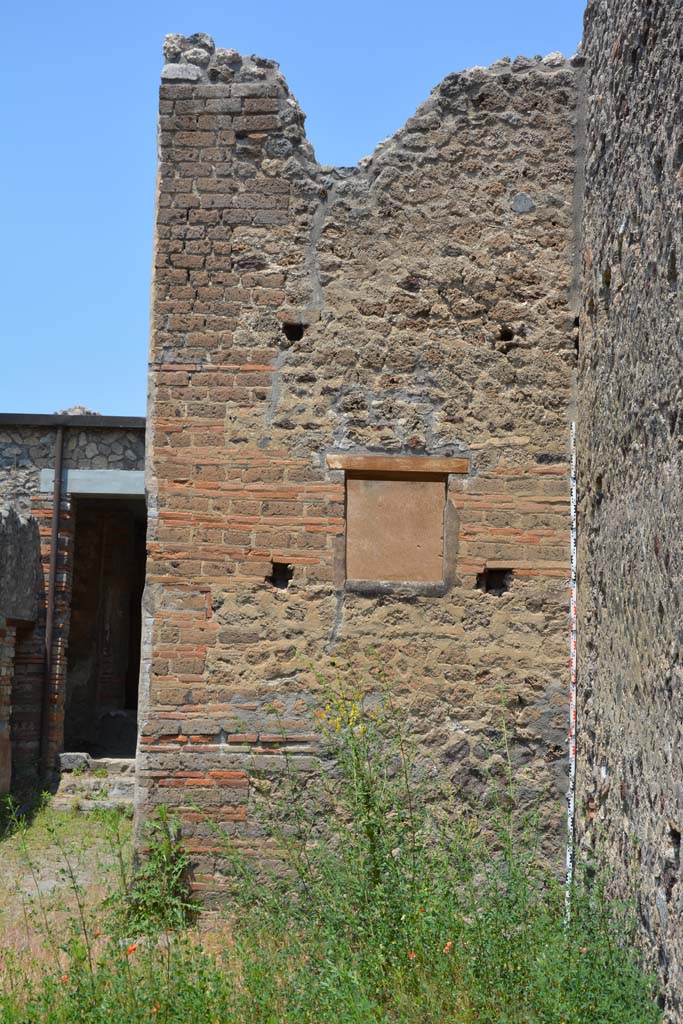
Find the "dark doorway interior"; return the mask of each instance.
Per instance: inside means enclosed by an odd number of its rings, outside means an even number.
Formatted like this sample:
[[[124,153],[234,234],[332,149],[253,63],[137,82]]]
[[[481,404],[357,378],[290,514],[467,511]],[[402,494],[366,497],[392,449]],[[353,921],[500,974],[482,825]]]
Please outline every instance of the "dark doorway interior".
[[[132,757],[136,754],[138,677],[140,668],[141,600],[145,577],[146,506],[143,498],[81,498],[76,501],[74,571],[68,651],[65,728],[65,750],[84,751],[95,757]]]

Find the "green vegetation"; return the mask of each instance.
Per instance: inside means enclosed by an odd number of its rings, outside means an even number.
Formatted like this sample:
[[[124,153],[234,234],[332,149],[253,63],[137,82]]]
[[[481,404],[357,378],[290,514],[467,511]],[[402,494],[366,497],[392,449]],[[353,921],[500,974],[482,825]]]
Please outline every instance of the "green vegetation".
[[[0,1021],[4,1024],[138,1024],[155,1020],[167,1024],[590,1024],[653,1024],[661,1020],[651,980],[642,974],[635,956],[628,912],[606,899],[601,883],[580,881],[575,885],[570,926],[565,928],[563,888],[544,867],[530,830],[515,817],[513,789],[497,804],[508,809],[487,817],[485,828],[471,816],[448,816],[429,802],[399,718],[391,710],[368,707],[359,696],[342,694],[331,698],[321,720],[330,770],[312,780],[293,769],[264,799],[263,815],[282,850],[282,870],[267,878],[241,859],[225,839],[225,855],[233,863],[234,891],[222,930],[209,937],[192,922],[194,909],[186,887],[187,860],[176,840],[176,823],[164,810],[150,828],[148,862],[130,881],[120,825],[109,821],[111,843],[119,849],[122,880],[103,906],[89,912],[73,870],[74,909],[60,937],[52,936],[53,962],[28,971],[24,955],[0,956]]]
[[[166,807],[162,805],[148,827],[148,846],[145,859],[129,879],[125,855],[119,846],[118,860],[121,871],[121,887],[108,901],[127,933],[155,935],[162,931],[177,932],[190,924],[197,911],[187,886],[187,877],[190,866],[190,858],[179,842],[180,832],[177,821],[170,816]]]

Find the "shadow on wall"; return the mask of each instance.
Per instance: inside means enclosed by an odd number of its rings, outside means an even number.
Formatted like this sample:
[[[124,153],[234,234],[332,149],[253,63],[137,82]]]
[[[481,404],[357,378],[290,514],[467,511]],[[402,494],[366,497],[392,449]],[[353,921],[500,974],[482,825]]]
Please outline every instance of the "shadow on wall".
[[[25,668],[37,660],[28,654],[36,644],[36,625],[42,605],[41,592],[44,585],[40,554],[40,540],[37,522],[33,519],[24,520],[14,510],[0,513],[0,795],[9,791],[13,773],[13,762],[21,763],[37,756],[41,709],[41,674],[26,675]],[[35,751],[29,744],[35,731]]]

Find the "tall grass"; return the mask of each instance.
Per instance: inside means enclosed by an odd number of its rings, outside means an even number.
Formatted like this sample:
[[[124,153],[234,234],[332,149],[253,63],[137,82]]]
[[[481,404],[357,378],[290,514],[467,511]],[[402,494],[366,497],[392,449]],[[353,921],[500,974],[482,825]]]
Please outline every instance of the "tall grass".
[[[29,983],[23,980],[20,965],[8,960],[0,987],[0,1020],[9,1024],[131,1024],[154,1021],[182,1024],[425,1024],[653,1024],[662,1018],[653,1001],[653,981],[641,972],[634,950],[629,911],[606,900],[601,882],[576,879],[570,924],[565,926],[563,888],[539,855],[533,830],[515,817],[512,798],[500,802],[504,809],[482,821],[433,805],[421,783],[403,722],[390,706],[369,707],[361,696],[342,692],[331,696],[320,720],[328,770],[314,776],[297,773],[294,763],[266,800],[262,814],[282,852],[281,870],[267,876],[225,843],[234,878],[229,931],[217,955],[204,951],[197,932],[182,924],[190,905],[180,883],[181,854],[173,854],[168,817],[152,838],[153,872],[140,875],[134,884],[135,899],[123,890],[116,896],[107,935],[91,943],[88,923],[76,915],[55,969]]]

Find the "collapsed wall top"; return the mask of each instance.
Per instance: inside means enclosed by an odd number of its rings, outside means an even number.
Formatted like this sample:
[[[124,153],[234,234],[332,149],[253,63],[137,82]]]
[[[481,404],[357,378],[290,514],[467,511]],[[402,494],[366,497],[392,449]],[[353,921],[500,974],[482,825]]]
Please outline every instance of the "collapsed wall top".
[[[179,34],[169,34],[164,39],[163,52],[166,63],[162,71],[162,80],[196,82],[202,81],[221,82],[230,82],[237,78],[241,80],[255,80],[265,77],[265,69],[279,69],[277,62],[255,56],[243,57],[235,49],[216,48],[212,37],[205,33],[195,33],[187,37]]]
[[[301,109],[276,61],[254,55],[243,55],[233,48],[217,48],[211,35],[199,32],[191,35],[170,34],[165,37],[163,47],[164,64],[161,74],[162,84],[186,84],[226,86],[234,83],[243,89],[269,83],[277,85],[280,100],[279,117],[288,141],[280,143],[286,150],[273,155],[288,156],[294,148],[302,147],[304,160],[315,175],[320,171],[312,146],[305,136],[304,124],[306,116]],[[446,75],[403,126],[392,136],[380,142],[373,153],[360,161],[357,169],[367,171],[376,159],[393,143],[400,142],[404,132],[421,128],[419,117],[428,114],[435,104],[451,107],[460,95],[467,103],[480,90],[484,82],[492,82],[511,73],[524,78],[528,74],[561,74],[569,67],[577,68],[583,65],[584,59],[579,51],[568,59],[556,51],[545,56],[502,58],[487,67],[476,66]],[[335,168],[325,168],[328,174]]]

